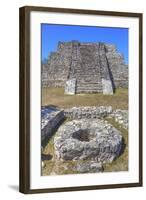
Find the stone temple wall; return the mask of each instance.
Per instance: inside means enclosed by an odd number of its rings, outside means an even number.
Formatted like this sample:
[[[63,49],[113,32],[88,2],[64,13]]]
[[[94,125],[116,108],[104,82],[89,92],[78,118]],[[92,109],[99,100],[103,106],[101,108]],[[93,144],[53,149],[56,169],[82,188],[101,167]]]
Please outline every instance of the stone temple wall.
[[[57,51],[50,54],[47,64],[42,64],[42,87],[65,87],[67,82],[67,87],[66,91],[68,91],[68,87],[70,90],[70,85],[68,81],[71,81],[71,85],[73,85],[72,80],[75,83],[74,88],[71,88],[71,91],[75,91],[75,93],[93,93],[100,92],[106,94],[113,94],[114,89],[119,87],[123,88],[128,87],[128,66],[124,64],[124,59],[122,55],[118,53],[115,46],[113,45],[102,43],[82,43],[78,41],[72,41],[70,42],[59,42],[58,44]]]
[[[113,80],[113,81],[115,88],[119,88],[119,87],[123,88],[127,88],[128,86],[128,67],[124,62],[124,58],[122,54],[117,52],[116,47],[114,45],[110,45],[106,44],[105,43],[106,55],[111,72]]]

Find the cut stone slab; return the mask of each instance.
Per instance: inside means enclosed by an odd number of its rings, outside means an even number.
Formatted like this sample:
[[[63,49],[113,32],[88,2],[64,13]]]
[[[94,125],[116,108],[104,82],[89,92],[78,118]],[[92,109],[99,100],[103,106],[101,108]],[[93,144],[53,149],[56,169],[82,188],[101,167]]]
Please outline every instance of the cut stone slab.
[[[91,160],[96,161],[99,163],[109,163],[119,156],[120,153],[122,148],[122,136],[120,132],[109,124],[103,120],[99,119],[82,119],[80,120],[74,120],[67,122],[60,127],[57,132],[54,138],[54,143],[56,158],[59,160]]]
[[[57,126],[62,122],[65,118],[63,110],[60,110],[60,109],[49,106],[42,106],[41,111],[41,140],[43,143],[46,138],[50,138],[52,135]]]
[[[113,89],[111,80],[102,79],[102,82],[103,94],[108,95],[113,95]]]
[[[74,95],[76,92],[76,79],[74,78],[75,79],[70,79],[66,81],[65,90],[65,94],[67,94]]]

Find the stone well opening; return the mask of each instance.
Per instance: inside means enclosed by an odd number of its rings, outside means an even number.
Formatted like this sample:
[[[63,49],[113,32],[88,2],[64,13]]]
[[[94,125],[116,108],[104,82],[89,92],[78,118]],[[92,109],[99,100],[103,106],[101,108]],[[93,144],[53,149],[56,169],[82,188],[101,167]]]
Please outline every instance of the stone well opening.
[[[73,131],[72,138],[73,138],[83,142],[89,142],[91,138],[90,137],[90,130],[88,129],[79,129],[78,131],[74,132]]]
[[[69,121],[64,124],[59,128],[57,132],[56,137],[54,137],[54,143],[56,154],[57,159],[62,160],[92,160],[103,163],[107,163],[112,162],[115,158],[119,156],[119,152],[121,151],[122,143],[122,136],[120,132],[116,129],[108,124],[109,129],[104,121],[99,119],[95,119],[89,120],[82,119],[80,120],[75,120]]]

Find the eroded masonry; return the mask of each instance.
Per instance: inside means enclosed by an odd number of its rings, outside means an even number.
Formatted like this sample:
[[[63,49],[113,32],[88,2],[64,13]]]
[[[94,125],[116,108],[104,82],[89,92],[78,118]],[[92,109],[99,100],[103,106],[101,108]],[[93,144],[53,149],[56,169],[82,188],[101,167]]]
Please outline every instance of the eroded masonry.
[[[70,42],[59,42],[58,44],[57,51],[51,53],[46,64],[42,64],[42,87],[64,87],[66,94],[91,93],[113,94],[116,88],[128,88],[128,66],[124,64],[124,59],[121,53],[118,52],[115,45],[98,42],[99,43],[86,43],[88,42],[83,43],[78,41],[72,41]]]

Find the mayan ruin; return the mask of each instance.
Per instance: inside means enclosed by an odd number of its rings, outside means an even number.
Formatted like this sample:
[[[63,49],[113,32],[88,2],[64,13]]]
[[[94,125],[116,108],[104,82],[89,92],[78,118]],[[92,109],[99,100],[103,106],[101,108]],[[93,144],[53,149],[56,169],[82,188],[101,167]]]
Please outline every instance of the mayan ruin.
[[[114,44],[108,44],[99,42],[97,43],[93,43],[74,41],[68,42],[58,42],[57,51],[51,53],[46,64],[42,64],[42,87],[64,87],[66,94],[93,93],[113,94],[116,88],[128,88],[128,66],[124,63],[124,59],[122,53],[118,52]]]
[[[66,42],[57,42],[55,46],[55,50],[51,50],[48,57],[44,63],[42,60],[41,71],[41,85],[42,95],[41,118],[41,152],[42,176],[81,173],[99,173],[115,171],[128,171],[128,130],[129,124],[128,119],[128,67],[125,63],[124,55],[118,51],[115,44],[111,44],[99,42],[82,42],[73,40]]]

